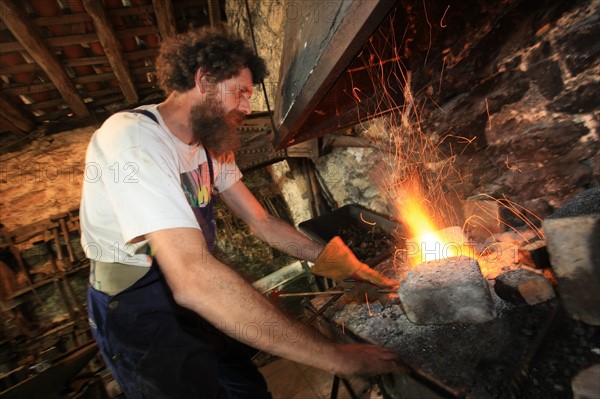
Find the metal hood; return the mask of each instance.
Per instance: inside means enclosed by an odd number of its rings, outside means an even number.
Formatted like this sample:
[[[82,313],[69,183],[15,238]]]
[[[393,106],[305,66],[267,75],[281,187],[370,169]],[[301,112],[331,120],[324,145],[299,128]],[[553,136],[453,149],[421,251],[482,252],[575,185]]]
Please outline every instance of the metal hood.
[[[379,36],[378,27],[396,5],[396,1],[376,1],[302,2],[296,2],[294,12],[288,14],[278,88],[275,103],[274,120],[277,131],[274,142],[277,148],[287,147],[357,123],[373,114],[365,102],[358,108],[355,94],[360,92],[363,99],[373,99],[373,87],[369,73],[359,55],[371,36]]]

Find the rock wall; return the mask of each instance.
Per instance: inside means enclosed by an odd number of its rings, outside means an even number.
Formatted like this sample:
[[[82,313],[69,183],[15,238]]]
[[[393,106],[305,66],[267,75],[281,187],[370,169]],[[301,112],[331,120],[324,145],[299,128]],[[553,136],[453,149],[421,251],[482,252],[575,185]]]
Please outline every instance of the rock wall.
[[[556,2],[546,1],[510,1],[492,4],[478,1],[449,5],[434,2],[424,3],[407,0],[399,2],[404,17],[394,21],[394,28],[403,32],[403,41],[397,43],[398,52],[403,58],[399,67],[410,79],[408,83],[412,97],[410,104],[419,114],[413,112],[411,121],[427,143],[413,143],[417,148],[404,148],[404,155],[411,151],[424,154],[420,173],[431,176],[444,194],[451,208],[466,198],[481,195],[509,201],[532,212],[527,214],[533,220],[544,217],[577,193],[600,184],[600,164],[598,122],[600,113],[598,105],[599,69],[600,2],[596,0]],[[399,173],[398,163],[407,161],[394,156],[398,146],[410,146],[410,134],[393,124],[401,118],[395,115],[358,125],[351,129],[353,135],[363,136],[372,142],[371,148],[337,148],[314,160],[318,172],[339,206],[349,203],[359,203],[379,212],[394,213],[390,206],[389,172]],[[288,197],[292,207],[306,207],[306,201],[297,195]],[[507,214],[505,219],[512,224],[519,224],[520,219]],[[460,209],[450,209],[458,218],[462,217]],[[417,163],[420,159],[412,158],[409,163]]]
[[[567,199],[585,189],[599,184],[600,170],[599,138],[598,134],[599,98],[593,94],[600,85],[598,78],[600,46],[595,38],[600,34],[599,1],[557,3],[539,1],[535,2],[518,2],[492,23],[492,28],[478,39],[472,39],[468,56],[451,60],[455,47],[446,47],[446,55],[425,72],[421,72],[414,83],[420,93],[435,93],[429,97],[432,101],[423,101],[423,129],[439,137],[440,149],[449,156],[452,144],[457,158],[456,165],[466,178],[459,189],[467,196],[482,193],[498,198],[505,196],[532,210],[541,217],[546,216]],[[459,33],[448,33],[442,43],[442,35],[431,46],[431,50],[441,49],[441,55],[450,37],[457,44],[461,43]],[[474,141],[468,146],[460,145],[454,137],[465,137]],[[412,67],[416,71],[419,60],[415,60]],[[445,62],[442,78],[441,66]]]
[[[269,75],[265,80],[265,86],[271,109],[275,98],[279,76],[279,68],[283,43],[285,21],[289,16],[290,1],[282,0],[265,1],[249,0],[253,28],[258,54],[266,60]],[[252,38],[247,10],[243,1],[234,1],[228,0],[226,4],[227,25],[249,43],[252,43]],[[251,101],[252,111],[267,111],[268,109],[262,87],[257,86]]]
[[[96,127],[91,126],[35,139],[24,148],[14,151],[4,153],[0,159],[0,221],[9,230],[43,220],[55,214],[68,211],[79,207],[85,162],[85,152],[89,141]]]

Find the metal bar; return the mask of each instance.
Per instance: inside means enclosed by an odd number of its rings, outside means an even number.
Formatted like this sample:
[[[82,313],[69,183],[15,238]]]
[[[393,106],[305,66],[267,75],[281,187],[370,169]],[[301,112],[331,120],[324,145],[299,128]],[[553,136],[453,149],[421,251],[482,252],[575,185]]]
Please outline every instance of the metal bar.
[[[347,379],[341,378],[341,380],[352,399],[360,399],[358,395],[355,392],[353,388]]]
[[[339,383],[340,379],[338,376],[334,375],[331,392],[330,397],[330,399],[337,399],[338,395],[339,387]]]
[[[331,298],[318,310],[305,322],[310,325],[310,324],[326,310],[336,301],[344,294],[336,294]],[[313,306],[311,305],[310,305],[312,309],[310,310],[315,310]]]
[[[344,290],[328,291],[309,292],[305,292],[287,293],[279,294],[279,297],[290,297],[313,296],[323,296],[330,295],[343,294],[352,290],[351,288],[345,288]],[[381,294],[397,293],[398,290],[388,289],[381,289],[376,291]]]
[[[340,294],[340,295],[344,293],[344,291],[321,291],[319,292],[308,292],[286,293],[280,294],[277,296],[282,297],[293,297],[312,296],[323,296]]]

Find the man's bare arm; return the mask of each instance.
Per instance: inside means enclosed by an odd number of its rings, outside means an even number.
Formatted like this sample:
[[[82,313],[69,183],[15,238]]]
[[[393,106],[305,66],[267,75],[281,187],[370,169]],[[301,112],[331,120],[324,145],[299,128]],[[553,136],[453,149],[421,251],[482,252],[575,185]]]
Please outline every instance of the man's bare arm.
[[[287,223],[279,219],[268,213],[248,189],[243,182],[239,181],[233,185],[221,194],[221,197],[228,207],[232,211],[246,222],[254,234],[259,238],[273,247],[292,256],[302,259],[314,262],[316,258],[323,249],[323,246],[307,238]]]
[[[372,345],[345,345],[329,342],[315,331],[294,320],[286,317],[228,266],[220,262],[210,254],[200,230],[188,228],[179,228],[158,231],[147,235],[162,270],[178,304],[194,311],[227,334],[238,340],[254,347],[291,360],[323,369],[341,376],[379,374],[397,370],[396,355],[393,351]]]

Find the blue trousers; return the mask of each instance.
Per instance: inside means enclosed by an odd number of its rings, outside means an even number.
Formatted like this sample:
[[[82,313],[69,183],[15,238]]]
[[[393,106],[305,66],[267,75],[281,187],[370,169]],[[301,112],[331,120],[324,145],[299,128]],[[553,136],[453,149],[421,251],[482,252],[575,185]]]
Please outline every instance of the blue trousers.
[[[231,398],[266,399],[271,397],[267,390],[266,382],[251,360],[253,349],[229,337],[193,312],[176,305],[156,262],[147,274],[130,288],[114,296],[109,296],[88,286],[88,313],[93,335],[108,366],[128,399],[152,399]]]

